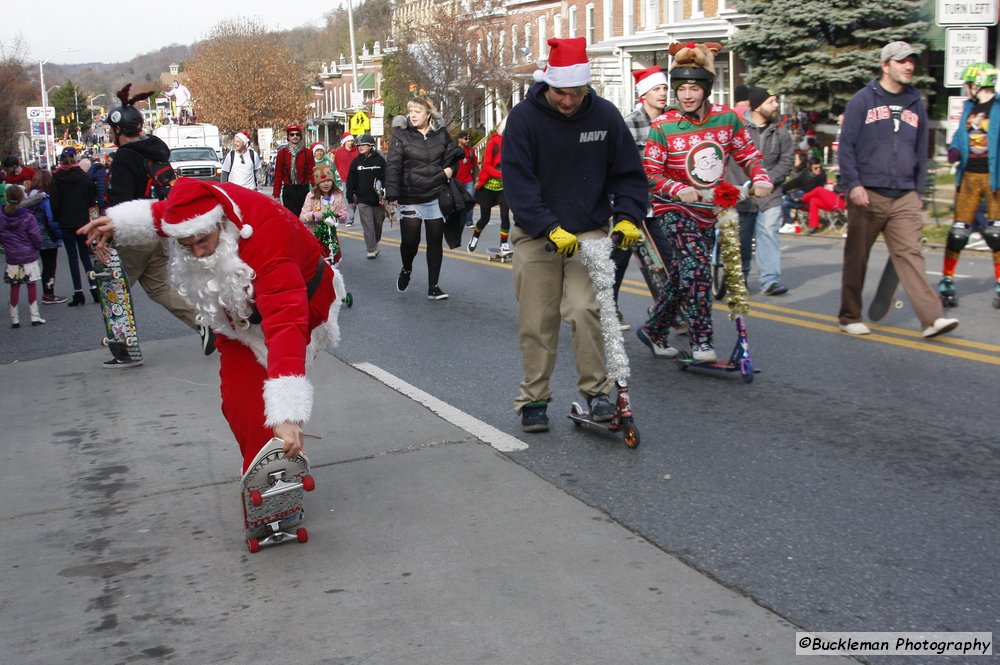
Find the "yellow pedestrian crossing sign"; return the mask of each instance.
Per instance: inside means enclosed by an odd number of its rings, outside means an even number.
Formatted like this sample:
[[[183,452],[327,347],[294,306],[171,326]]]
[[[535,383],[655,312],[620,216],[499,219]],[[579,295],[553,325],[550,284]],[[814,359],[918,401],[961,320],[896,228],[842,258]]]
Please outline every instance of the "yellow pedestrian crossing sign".
[[[368,133],[369,133],[371,125],[369,117],[363,110],[359,110],[350,118],[350,134],[357,136]]]

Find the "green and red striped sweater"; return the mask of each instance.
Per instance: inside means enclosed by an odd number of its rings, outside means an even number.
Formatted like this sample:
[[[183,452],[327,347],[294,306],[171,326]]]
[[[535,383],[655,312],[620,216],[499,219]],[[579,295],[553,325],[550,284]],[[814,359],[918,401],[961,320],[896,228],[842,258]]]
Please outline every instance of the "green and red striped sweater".
[[[643,157],[643,164],[652,197],[653,213],[658,216],[670,211],[676,211],[693,218],[703,227],[714,225],[716,215],[712,204],[707,202],[684,204],[675,198],[680,191],[689,187],[708,189],[724,179],[726,158],[732,158],[748,173],[753,182],[770,182],[759,153],[742,121],[734,110],[724,105],[712,104],[701,122],[684,115],[679,109],[669,108],[652,123]]]

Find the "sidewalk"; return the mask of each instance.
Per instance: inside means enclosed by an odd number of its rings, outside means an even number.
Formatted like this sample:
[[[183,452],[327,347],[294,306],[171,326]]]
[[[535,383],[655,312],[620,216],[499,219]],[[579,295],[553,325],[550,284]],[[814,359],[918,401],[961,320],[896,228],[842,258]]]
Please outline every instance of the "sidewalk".
[[[219,411],[217,357],[200,357],[186,338],[144,344],[145,367],[120,371],[100,370],[101,350],[1,366],[4,464],[0,473],[0,515],[6,531],[0,550],[6,573],[0,612],[0,644],[4,662],[95,664],[168,661],[188,664],[271,662],[466,665],[473,663],[521,664],[807,663],[817,659],[794,656],[794,626],[748,599],[721,586],[538,477],[424,407],[331,356],[321,358],[314,377],[317,409],[308,431],[324,438],[307,442],[318,489],[307,497],[309,544],[286,544],[250,556],[242,539],[237,449]]]

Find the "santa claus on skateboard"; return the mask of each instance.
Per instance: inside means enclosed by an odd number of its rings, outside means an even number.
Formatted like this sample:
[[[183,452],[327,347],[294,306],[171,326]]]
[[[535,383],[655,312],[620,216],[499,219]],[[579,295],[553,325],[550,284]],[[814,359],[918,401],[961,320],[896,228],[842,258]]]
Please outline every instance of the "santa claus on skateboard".
[[[268,197],[236,185],[179,178],[165,201],[137,200],[116,205],[79,231],[100,249],[112,238],[121,245],[147,242],[158,237],[171,238],[175,246],[170,266],[171,277],[182,296],[198,309],[197,323],[213,328],[220,357],[222,409],[241,449],[244,473],[259,451],[275,436],[285,442],[284,455],[292,459],[304,451],[303,427],[312,415],[313,388],[307,377],[307,368],[322,350],[334,346],[339,339],[337,316],[341,301],[337,294],[346,292],[339,274],[324,260],[326,251],[307,228],[285,208]]]

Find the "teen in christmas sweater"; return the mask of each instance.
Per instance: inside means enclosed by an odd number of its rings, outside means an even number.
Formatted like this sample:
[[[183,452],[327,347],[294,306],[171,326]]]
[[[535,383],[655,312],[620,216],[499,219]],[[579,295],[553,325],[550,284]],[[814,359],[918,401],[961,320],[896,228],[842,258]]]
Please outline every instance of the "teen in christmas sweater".
[[[738,114],[727,106],[710,103],[708,99],[714,80],[714,55],[721,47],[718,43],[695,44],[671,44],[670,51],[675,58],[670,72],[677,103],[652,123],[643,158],[643,164],[652,196],[653,212],[674,249],[676,259],[668,265],[668,285],[645,325],[637,330],[637,336],[658,357],[674,357],[678,351],[668,345],[668,331],[682,308],[690,327],[690,340],[694,361],[714,362],[710,258],[714,240],[715,210],[707,191],[724,179],[726,158],[732,157],[752,179],[754,197],[767,196],[774,188],[763,166],[762,159]]]

